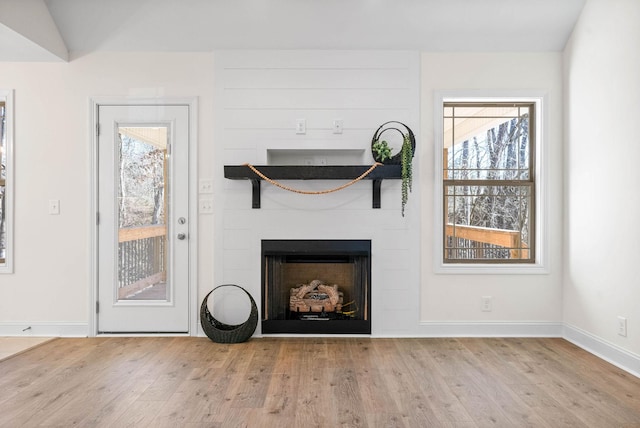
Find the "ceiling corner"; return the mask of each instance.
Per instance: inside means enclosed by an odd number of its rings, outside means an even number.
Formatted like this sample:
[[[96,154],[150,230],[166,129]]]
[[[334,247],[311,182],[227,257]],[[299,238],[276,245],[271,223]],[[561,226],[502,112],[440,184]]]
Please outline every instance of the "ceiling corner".
[[[0,61],[69,61],[69,53],[65,43],[54,21],[44,0],[3,0],[0,4],[0,33],[3,37],[0,43]]]

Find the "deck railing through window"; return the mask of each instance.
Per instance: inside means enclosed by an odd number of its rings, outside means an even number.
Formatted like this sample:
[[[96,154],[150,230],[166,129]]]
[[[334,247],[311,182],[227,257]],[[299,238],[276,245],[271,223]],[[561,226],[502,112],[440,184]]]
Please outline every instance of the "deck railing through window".
[[[445,229],[446,239],[445,252],[447,252],[450,259],[458,259],[463,261],[467,259],[525,259],[529,258],[529,250],[526,244],[521,241],[521,232],[515,231],[471,226],[447,224]]]
[[[167,256],[166,251],[166,225],[149,225],[147,226],[124,228],[119,230],[118,259],[119,263],[118,276],[118,298],[123,299],[130,295],[151,285],[166,281]]]

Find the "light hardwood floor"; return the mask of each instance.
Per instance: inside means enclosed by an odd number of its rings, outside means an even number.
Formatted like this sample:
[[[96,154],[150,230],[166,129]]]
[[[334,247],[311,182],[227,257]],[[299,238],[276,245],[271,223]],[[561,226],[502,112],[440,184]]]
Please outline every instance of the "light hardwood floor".
[[[205,338],[108,338],[58,339],[0,362],[0,427],[149,427],[487,427],[640,427],[640,380],[561,339],[474,339],[264,338],[233,345],[216,344]]]
[[[41,337],[30,337],[23,336],[19,337],[0,337],[0,361],[7,358],[18,354],[40,345],[52,339],[53,338]]]

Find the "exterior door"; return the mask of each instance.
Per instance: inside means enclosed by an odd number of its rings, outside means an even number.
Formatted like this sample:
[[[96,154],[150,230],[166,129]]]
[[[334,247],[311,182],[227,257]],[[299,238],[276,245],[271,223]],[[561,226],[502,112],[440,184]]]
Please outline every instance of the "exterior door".
[[[189,331],[189,190],[188,181],[189,143],[189,107],[185,105],[99,105],[98,110],[98,225],[97,229],[98,275],[97,333],[185,333]]]

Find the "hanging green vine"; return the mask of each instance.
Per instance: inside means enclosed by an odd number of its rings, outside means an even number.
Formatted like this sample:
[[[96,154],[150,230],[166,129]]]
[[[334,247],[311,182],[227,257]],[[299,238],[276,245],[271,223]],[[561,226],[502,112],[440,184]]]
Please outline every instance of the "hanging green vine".
[[[408,194],[412,188],[412,165],[413,151],[410,139],[408,134],[404,134],[403,142],[401,150],[401,167],[402,189],[401,188],[402,196],[402,216],[404,217],[405,208],[408,198]]]
[[[416,146],[414,134],[410,128],[402,122],[394,121],[387,121],[380,126],[373,135],[371,143],[371,149],[374,160],[378,162],[382,162],[387,165],[401,165],[401,213],[404,218],[405,212],[405,207],[407,203],[409,194],[412,189],[412,162]],[[394,154],[387,141],[382,139],[382,134],[387,131],[392,132],[398,132],[402,137],[402,143],[399,151]]]

